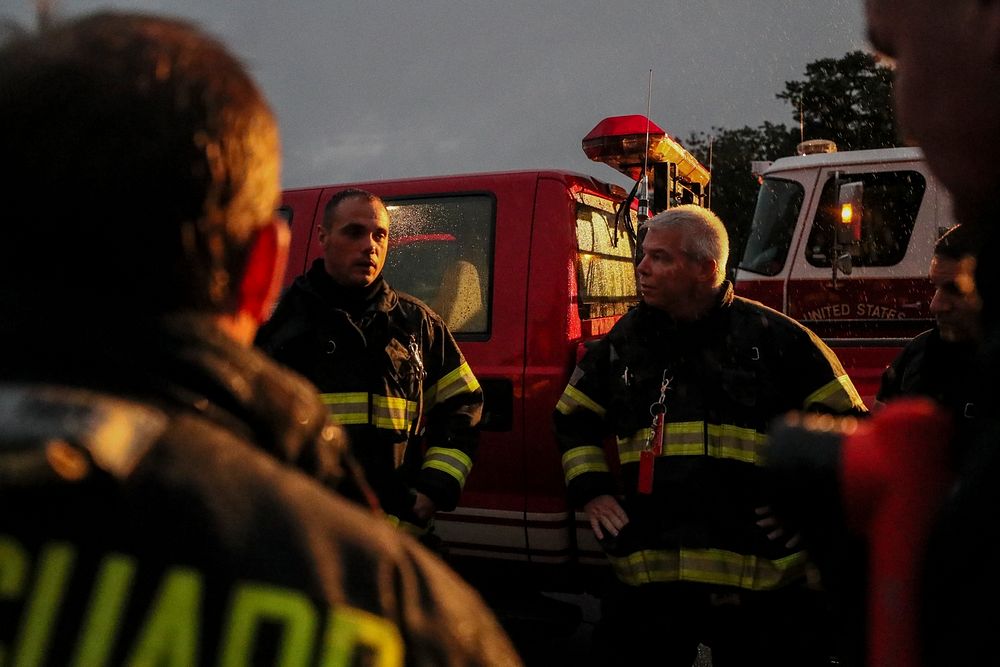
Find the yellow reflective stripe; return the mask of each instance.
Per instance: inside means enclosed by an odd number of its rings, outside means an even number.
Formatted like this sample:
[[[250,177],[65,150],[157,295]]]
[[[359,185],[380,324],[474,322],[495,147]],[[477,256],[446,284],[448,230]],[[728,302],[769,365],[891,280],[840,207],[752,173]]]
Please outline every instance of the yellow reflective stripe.
[[[460,450],[451,448],[435,447],[430,447],[427,451],[421,468],[429,468],[438,470],[447,474],[456,479],[463,488],[472,466],[472,461],[470,457]]]
[[[433,516],[428,522],[426,526],[421,526],[401,519],[394,515],[386,514],[385,519],[395,528],[414,537],[419,537],[430,532],[433,525]]]
[[[807,397],[803,405],[804,409],[808,409],[816,405],[821,405],[835,412],[845,412],[851,409],[864,407],[864,403],[848,375],[844,374],[831,381]]]
[[[372,398],[373,405],[372,418],[376,427],[381,428],[404,431],[408,430],[410,423],[416,416],[417,404],[404,398],[375,395]]]
[[[806,571],[807,557],[803,550],[780,559],[774,560],[718,549],[681,549],[677,550],[642,550],[623,557],[608,556],[618,578],[624,583],[634,586],[650,583],[683,581],[730,586],[754,591],[775,589],[804,576]]]
[[[708,455],[719,458],[732,459],[752,464],[757,462],[763,445],[766,441],[766,435],[758,432],[754,429],[724,424],[722,425],[708,425],[709,441]]]
[[[460,366],[443,377],[430,389],[425,394],[426,409],[462,393],[470,393],[479,389],[480,385],[467,363],[463,362]]]
[[[565,389],[557,404],[557,409],[561,414],[568,415],[580,408],[586,408],[602,417],[606,414],[606,410],[592,399],[572,385],[568,385]]]
[[[602,448],[597,446],[581,446],[569,450],[562,455],[562,464],[564,471],[565,481],[568,483],[577,476],[589,472],[610,472]]]
[[[698,422],[680,422],[667,424],[663,450],[660,456],[693,456],[706,455],[716,458],[730,459],[755,464],[760,457],[758,453],[766,441],[766,436],[750,428],[725,424],[717,425]],[[637,463],[650,432],[650,428],[643,428],[631,436],[618,439],[619,456],[621,463]],[[706,429],[708,433],[708,443],[706,447],[704,438]]]
[[[367,424],[369,420],[368,407],[368,394],[364,392],[344,392],[340,393],[326,393],[320,394],[321,401],[327,406],[334,421],[341,425]]]

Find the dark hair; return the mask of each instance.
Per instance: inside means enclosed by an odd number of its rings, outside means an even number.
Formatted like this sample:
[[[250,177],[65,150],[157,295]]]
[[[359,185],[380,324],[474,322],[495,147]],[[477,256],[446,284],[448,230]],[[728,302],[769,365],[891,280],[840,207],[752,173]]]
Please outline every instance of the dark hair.
[[[335,212],[335,210],[340,203],[348,199],[357,198],[361,198],[373,204],[376,203],[384,207],[384,203],[380,197],[366,190],[358,188],[347,188],[336,193],[326,204],[324,209],[323,228],[329,230],[331,226]]]
[[[978,231],[974,225],[966,225],[960,224],[952,227],[945,232],[936,243],[933,254],[952,259],[960,259],[966,256],[977,257],[984,241],[982,234]]]
[[[243,275],[251,234],[271,219],[279,196],[279,149],[276,122],[267,102],[240,62],[223,45],[187,22],[146,15],[108,12],[59,24],[38,34],[16,37],[0,50],[0,135],[8,170],[0,288],[4,301],[45,298],[56,310],[82,299],[109,310],[127,303],[133,316],[186,310],[224,312],[235,307],[234,287]]]

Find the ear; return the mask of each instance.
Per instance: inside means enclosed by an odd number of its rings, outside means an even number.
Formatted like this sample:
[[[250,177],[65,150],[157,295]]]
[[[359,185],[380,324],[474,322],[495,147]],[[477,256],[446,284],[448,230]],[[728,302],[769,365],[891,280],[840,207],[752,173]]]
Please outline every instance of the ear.
[[[715,281],[718,268],[718,261],[711,258],[702,260],[699,264],[698,277],[699,282],[707,283],[711,284]]]
[[[245,270],[239,286],[238,299],[238,313],[249,317],[256,324],[263,322],[269,315],[278,294],[287,263],[290,234],[287,223],[279,218],[275,218],[268,224],[258,230],[252,239]]]

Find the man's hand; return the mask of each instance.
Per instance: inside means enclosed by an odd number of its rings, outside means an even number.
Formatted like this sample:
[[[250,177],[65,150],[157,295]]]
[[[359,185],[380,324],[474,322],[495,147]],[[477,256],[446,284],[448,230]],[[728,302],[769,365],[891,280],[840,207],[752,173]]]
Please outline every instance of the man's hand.
[[[757,516],[762,517],[755,523],[761,528],[768,531],[767,536],[769,540],[774,541],[781,539],[785,536],[785,530],[775,515],[774,515],[770,506],[763,506],[755,509]],[[785,541],[784,546],[789,549],[794,548],[801,542],[801,533],[796,533]]]
[[[617,536],[619,532],[629,521],[628,516],[614,497],[610,495],[601,495],[591,500],[584,506],[584,510],[590,522],[593,531],[598,540],[604,540],[604,534],[602,527],[612,536]]]
[[[415,501],[412,511],[419,520],[425,523],[433,516],[436,510],[435,503],[426,495],[419,492],[415,492]]]

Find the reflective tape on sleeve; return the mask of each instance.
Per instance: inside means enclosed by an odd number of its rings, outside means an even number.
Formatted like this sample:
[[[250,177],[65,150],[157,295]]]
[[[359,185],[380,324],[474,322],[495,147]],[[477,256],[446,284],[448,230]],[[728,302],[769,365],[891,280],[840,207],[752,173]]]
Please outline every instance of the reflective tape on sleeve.
[[[831,381],[807,397],[802,407],[808,409],[814,406],[823,406],[836,413],[846,412],[854,408],[861,408],[865,405],[848,375],[844,374]]]
[[[591,411],[602,417],[606,414],[606,410],[600,405],[581,391],[569,384],[565,389],[557,404],[556,408],[561,414],[568,415],[580,408],[586,409]]]
[[[435,405],[444,402],[457,395],[464,393],[470,393],[479,389],[480,385],[467,363],[463,362],[460,366],[443,377],[431,388],[425,393],[425,409],[429,409]]]
[[[429,447],[425,455],[422,467],[438,470],[456,479],[463,488],[472,466],[472,460],[468,455],[458,449],[439,447]]]
[[[589,472],[610,472],[602,447],[594,446],[581,446],[569,450],[562,455],[562,464],[564,471],[565,481],[568,483],[577,476]]]
[[[328,393],[320,394],[321,401],[327,406],[334,421],[341,425],[349,425],[366,424],[370,421],[368,407],[369,395],[364,392],[343,392],[341,393]]]
[[[805,576],[808,559],[805,552],[801,551],[775,560],[718,549],[695,549],[661,550],[650,549],[638,551],[623,557],[608,556],[616,575],[623,583],[633,586],[652,583],[684,581],[735,587],[753,591],[771,590],[782,587]]]

